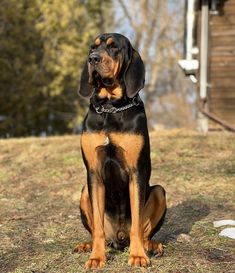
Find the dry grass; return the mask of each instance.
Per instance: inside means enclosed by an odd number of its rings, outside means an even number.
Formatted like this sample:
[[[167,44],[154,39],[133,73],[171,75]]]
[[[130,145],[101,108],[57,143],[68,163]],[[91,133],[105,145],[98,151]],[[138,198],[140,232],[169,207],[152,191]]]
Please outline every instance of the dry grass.
[[[85,179],[85,170],[83,166],[80,151],[79,136],[67,136],[42,139],[33,138],[23,139],[1,140],[0,145],[0,267],[0,273],[61,273],[68,273],[83,272],[84,262],[88,259],[88,254],[71,254],[73,248],[78,241],[89,240],[89,235],[82,226],[79,215],[79,203],[80,191]],[[235,144],[234,135],[226,133],[213,133],[206,135],[180,130],[158,133],[151,133],[152,147],[152,183],[158,183],[164,186],[167,192],[168,204],[168,212],[165,224],[156,238],[165,243],[165,255],[159,259],[151,258],[152,264],[148,269],[127,267],[128,251],[120,252],[108,249],[108,262],[106,267],[98,272],[148,272],[171,273],[210,273],[235,272],[235,265],[234,240],[218,237],[219,229],[215,229],[212,224],[213,220],[234,218],[235,182]]]

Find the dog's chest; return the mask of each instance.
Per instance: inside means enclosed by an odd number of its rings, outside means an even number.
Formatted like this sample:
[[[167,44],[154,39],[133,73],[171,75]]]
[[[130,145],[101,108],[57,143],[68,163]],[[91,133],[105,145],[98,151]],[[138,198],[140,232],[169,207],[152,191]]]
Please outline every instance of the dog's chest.
[[[96,168],[100,160],[99,155],[101,150],[106,150],[104,151],[109,152],[109,146],[111,145],[115,147],[123,154],[126,164],[130,167],[136,167],[140,153],[142,149],[144,144],[144,140],[142,135],[138,134],[122,133],[111,133],[101,132],[97,133],[89,132],[84,132],[81,137],[81,144],[83,151],[88,163],[91,167]]]
[[[104,144],[103,145],[105,146],[109,144],[110,144],[110,138],[107,136],[104,141]]]

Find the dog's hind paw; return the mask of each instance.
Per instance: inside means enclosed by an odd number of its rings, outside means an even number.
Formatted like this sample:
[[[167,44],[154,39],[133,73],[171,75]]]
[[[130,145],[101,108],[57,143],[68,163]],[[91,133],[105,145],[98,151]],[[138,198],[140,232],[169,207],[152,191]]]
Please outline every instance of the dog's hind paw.
[[[92,242],[83,242],[85,243],[80,243],[73,249],[73,253],[77,253],[90,252],[92,249]]]
[[[151,255],[155,257],[160,257],[162,256],[164,252],[163,245],[160,243],[150,240],[146,240],[145,242],[144,240],[144,247],[145,251],[149,253]]]

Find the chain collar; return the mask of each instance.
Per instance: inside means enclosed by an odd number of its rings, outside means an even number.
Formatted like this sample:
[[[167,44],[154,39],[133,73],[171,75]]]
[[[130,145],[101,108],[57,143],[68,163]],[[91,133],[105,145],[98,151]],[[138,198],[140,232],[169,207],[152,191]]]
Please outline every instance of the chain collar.
[[[106,108],[105,105],[96,106],[93,104],[92,103],[94,110],[95,108],[96,113],[100,114],[105,113],[117,113],[125,110],[130,108],[134,106],[138,106],[140,103],[141,101],[138,94],[137,96],[136,96],[132,98],[132,102],[124,106],[120,107],[115,107],[113,106],[109,108]]]

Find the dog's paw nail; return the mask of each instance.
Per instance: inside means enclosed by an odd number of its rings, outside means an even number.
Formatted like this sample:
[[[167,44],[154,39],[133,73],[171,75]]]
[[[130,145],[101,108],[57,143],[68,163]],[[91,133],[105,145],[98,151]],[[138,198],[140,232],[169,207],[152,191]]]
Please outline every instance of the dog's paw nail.
[[[90,259],[86,262],[85,267],[87,269],[95,269],[100,268],[105,266],[105,259],[97,258],[92,258]]]
[[[130,256],[128,263],[131,266],[135,266],[148,267],[146,266],[150,265],[150,261],[148,257],[146,256]]]

